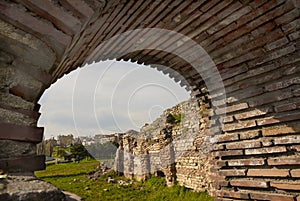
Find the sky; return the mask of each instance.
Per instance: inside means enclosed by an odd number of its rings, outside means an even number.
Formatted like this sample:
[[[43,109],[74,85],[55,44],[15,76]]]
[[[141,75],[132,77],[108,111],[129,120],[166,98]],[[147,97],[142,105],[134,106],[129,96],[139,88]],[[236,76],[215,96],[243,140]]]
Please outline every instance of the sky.
[[[108,60],[92,64],[76,70],[63,77],[46,90],[39,101],[41,105],[41,116],[38,122],[38,126],[45,128],[44,134],[46,139],[60,135],[65,135],[72,134],[75,136],[92,136],[96,134],[109,134],[119,132],[125,132],[131,129],[139,131],[142,126],[146,123],[150,123],[160,116],[164,110],[169,108],[189,98],[191,94],[169,77],[161,72],[151,67],[123,61]]]

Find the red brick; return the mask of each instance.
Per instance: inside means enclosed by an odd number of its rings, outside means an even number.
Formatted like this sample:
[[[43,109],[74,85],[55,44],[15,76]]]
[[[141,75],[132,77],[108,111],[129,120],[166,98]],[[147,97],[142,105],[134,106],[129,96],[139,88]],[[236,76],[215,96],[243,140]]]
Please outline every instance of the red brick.
[[[259,18],[262,18],[255,21],[261,21],[263,22],[267,20],[267,21],[276,17],[279,17],[276,19],[280,19],[280,17],[284,15],[290,11],[290,10],[294,9],[294,7],[293,3],[289,1],[285,1],[283,4],[274,9],[270,11],[265,13]],[[283,1],[275,1],[277,2],[272,4],[277,4],[277,5],[281,3]],[[269,8],[264,8],[269,10],[271,9]],[[265,4],[263,7],[266,6]]]
[[[250,7],[248,7],[246,6],[239,10],[234,12],[226,18],[221,21],[216,25],[206,31],[210,34],[215,33],[217,31],[218,31],[228,25],[242,16],[250,12],[251,11]],[[233,11],[235,10],[230,9]]]
[[[259,0],[261,1],[257,1],[249,2],[249,5],[256,10],[260,8],[258,7],[260,7],[264,4],[268,2],[270,0]]]
[[[300,112],[296,110],[297,111],[291,111],[288,113],[278,113],[274,115],[271,117],[266,118],[258,120],[257,119],[257,124],[260,125],[265,125],[277,123],[281,123],[295,120],[299,120],[300,114]]]
[[[35,12],[44,18],[48,20],[54,24],[60,29],[69,35],[73,35],[78,32],[81,26],[81,24],[79,20],[71,15],[67,12],[65,12],[50,1],[44,1],[46,2],[29,0],[23,0],[24,4],[31,10]]]
[[[294,31],[299,28],[300,28],[300,19],[297,19],[293,21],[288,24],[287,24],[283,26],[282,25],[282,30],[287,33]]]
[[[268,165],[300,165],[300,158],[298,157],[293,158],[291,157],[287,158],[289,157],[283,157],[281,158],[272,158],[268,159]]]
[[[300,145],[294,145],[289,148],[292,150],[294,150],[300,152]]]
[[[253,80],[251,81],[247,80],[247,81],[239,83],[239,85],[234,85],[229,87],[226,87],[227,97],[227,101],[228,103],[232,103],[246,99],[245,101],[245,103],[248,98],[255,97],[261,94],[263,94],[264,91],[262,87],[258,87],[256,84],[258,83],[258,79],[256,82]],[[231,89],[232,87],[235,92],[231,93],[230,89]],[[245,89],[246,90],[241,90],[241,89]],[[238,88],[236,87],[238,86]],[[245,86],[246,85],[248,86]],[[237,90],[239,91],[236,91]]]
[[[284,38],[281,38],[273,42],[269,43],[266,45],[265,46],[266,50],[270,51],[271,50],[281,47],[284,45],[286,45],[289,41],[286,37],[282,37]]]
[[[261,200],[278,201],[294,201],[294,196],[289,195],[275,194],[271,193],[267,193],[257,192],[258,193],[252,192],[254,193],[250,193],[251,200],[252,199],[257,200]]]
[[[289,67],[284,69],[283,74],[284,75],[294,75],[300,73],[300,69],[298,68],[297,64],[295,64],[291,63],[294,65],[289,66]],[[292,101],[294,101],[293,99]]]
[[[290,22],[295,19],[298,19],[299,17],[299,9],[295,8],[297,9],[292,10],[289,12],[281,16],[275,20],[275,23],[278,25],[286,24]]]
[[[249,2],[249,5],[254,8],[252,12],[245,16],[244,16],[237,21],[238,24],[242,24],[254,19],[262,15],[278,5],[279,5],[284,1],[277,1],[271,0],[273,1],[267,0],[268,1],[262,0],[261,1],[257,1]]]
[[[59,2],[65,7],[69,10],[71,10],[75,15],[84,20],[85,20],[90,17],[91,17],[94,12],[86,3],[80,0],[60,0]]]
[[[241,120],[241,119],[245,119],[258,116],[264,115],[268,113],[271,109],[268,107],[263,107],[265,108],[254,109],[254,110],[241,113],[234,115],[236,119]]]
[[[207,11],[214,6],[217,6],[215,4],[219,2],[217,1],[209,1],[207,2],[201,6],[200,10],[203,12],[206,12]]]
[[[241,63],[246,62],[255,58],[259,58],[261,55],[265,54],[265,49],[264,51],[261,47],[261,49],[256,49],[243,55],[230,60],[222,64],[224,68],[227,68],[232,67]],[[218,64],[220,63],[215,63]]]
[[[230,106],[227,106],[226,108],[226,112],[229,113],[245,109],[249,108],[248,104],[246,103],[241,103],[239,104],[234,105]]]
[[[240,51],[250,51],[252,49],[264,46],[271,42],[275,41],[280,38],[284,36],[281,30],[280,29],[276,29],[273,31],[268,31],[268,35],[263,35],[260,37],[249,42],[248,45],[250,46],[246,46],[243,50],[237,50]],[[259,36],[260,33],[257,34],[257,30],[255,30],[250,33],[255,37]],[[266,47],[265,49],[267,50]]]
[[[293,91],[293,95],[296,96],[300,96],[300,89],[294,89]]]
[[[229,149],[238,149],[253,148],[261,147],[261,142],[259,141],[244,141],[240,142],[237,142],[226,144],[226,148]]]
[[[293,41],[299,38],[300,38],[300,31],[296,31],[296,32],[289,34],[288,36],[291,41]]]
[[[265,164],[265,160],[260,158],[254,158],[252,159],[243,159],[229,160],[228,163],[229,166],[261,166]]]
[[[286,183],[280,182],[270,182],[270,186],[273,187],[277,188],[278,189],[291,190],[295,190],[300,191],[300,183],[294,183],[290,182]]]
[[[274,108],[276,112],[280,112],[292,110],[296,109],[300,107],[300,104],[298,103],[285,103],[287,104],[278,105],[280,106],[275,106],[275,108]]]
[[[251,100],[249,102],[250,107],[253,107],[266,104],[268,103],[277,102],[281,100],[283,100],[292,97],[290,90],[288,91],[278,91],[266,93],[262,95],[258,96]]]
[[[289,175],[289,170],[287,169],[249,169],[247,173],[247,176],[260,177],[288,177]]]
[[[268,188],[268,183],[264,181],[252,180],[231,180],[230,183],[233,186],[252,187],[257,188]]]
[[[258,131],[247,131],[245,132],[241,132],[239,133],[240,137],[241,140],[250,139],[256,138],[260,136],[260,132]]]
[[[274,29],[276,25],[272,22],[268,22],[270,23],[267,23],[251,31],[251,35],[256,38],[261,35],[262,35],[267,32],[269,33],[270,32]]]
[[[246,149],[245,152],[246,155],[254,155],[267,154],[278,153],[287,152],[287,150],[285,146],[279,146],[277,147],[268,147],[264,148],[250,149]]]
[[[243,150],[230,150],[226,151],[220,151],[214,152],[215,156],[222,156],[220,157],[229,156],[238,156],[243,155]]]
[[[265,90],[268,91],[272,91],[288,87],[289,86],[294,84],[298,84],[300,83],[300,79],[297,75],[296,77],[288,78],[290,79],[285,78],[284,80],[278,82],[272,83],[268,85],[265,86]]]
[[[295,136],[290,136],[280,137],[280,138],[278,137],[274,139],[274,144],[277,145],[291,144],[300,143],[300,135],[293,135]]]
[[[223,131],[230,131],[242,129],[253,127],[257,126],[256,125],[256,124],[255,120],[248,120],[246,121],[242,121],[237,123],[225,124],[223,128]]]
[[[298,177],[299,179],[300,175],[300,169],[293,169],[295,170],[291,170],[291,176],[294,177]]]
[[[295,62],[295,59],[298,60],[296,55],[292,55],[288,57],[284,57],[280,59],[280,62],[265,64],[263,66],[259,67],[255,66],[255,68],[250,69],[247,74],[243,74],[235,76],[235,77],[229,80],[225,80],[224,83],[227,87],[227,85],[231,85],[238,82],[239,83],[242,79],[244,83],[244,85],[247,84],[249,79],[251,79],[252,83],[250,84],[255,85],[258,83],[254,81],[259,80],[261,79],[263,81],[259,81],[259,83],[263,83],[267,81],[270,81],[274,76],[274,74],[276,78],[278,78],[282,76],[282,73],[276,73],[281,71],[278,70],[283,67],[281,63],[290,64]],[[260,76],[261,74],[269,72],[268,75],[272,75],[271,77],[265,76]],[[263,79],[261,78],[265,77],[265,79]]]
[[[217,196],[219,196],[231,198],[249,199],[249,194],[247,193],[242,192],[226,191],[222,190],[217,192]]]
[[[232,121],[234,121],[233,116],[226,116],[224,119],[224,123],[234,122]]]
[[[273,51],[268,54],[265,54],[264,57],[261,57],[252,61],[248,63],[250,67],[260,65],[267,62],[271,61],[291,53],[295,51],[295,47],[292,45],[290,45],[290,46]],[[290,34],[289,36],[290,40],[292,36],[293,39],[295,36]]]
[[[246,174],[246,169],[234,169],[230,170],[221,170],[219,171],[220,175],[225,176],[245,176]]]
[[[224,134],[219,136],[217,141],[220,142],[224,142],[235,141],[239,140],[239,135],[237,134]]]
[[[283,73],[281,71],[277,70],[278,71],[269,72],[266,70],[268,72],[268,76],[260,76],[262,75],[253,76],[248,79],[243,80],[239,82],[238,83],[238,84],[242,90],[243,89],[247,90],[250,89],[248,88],[253,86],[257,88],[257,85],[267,83],[265,82],[273,81],[273,80],[281,78],[283,75]],[[252,92],[253,95],[248,97],[253,97],[264,93],[264,90],[261,86],[259,89],[259,93]],[[257,73],[260,71],[256,71]]]
[[[257,125],[261,126],[266,125],[278,123],[280,123],[280,120],[273,117],[266,117],[268,118],[258,119],[257,121]]]
[[[241,66],[234,68],[229,69],[225,69],[222,71],[221,72],[221,76],[223,80],[227,80],[228,79],[236,76],[237,75],[247,72],[248,69],[246,65],[241,65]]]
[[[260,17],[253,21],[250,20],[252,20],[258,16],[262,14],[268,10],[272,8],[278,4],[278,2],[270,1],[268,3],[261,7],[257,9],[255,9],[251,12],[246,15],[243,16],[239,19],[237,21],[238,26],[240,26],[241,27],[237,30],[225,36],[225,40],[228,41],[234,40],[235,39],[242,35],[246,34],[245,33],[250,31],[256,28],[262,23],[267,21],[267,19],[263,19],[263,17]],[[261,31],[265,33],[266,30]]]
[[[283,134],[287,134],[300,132],[300,126],[296,125],[292,125],[294,126],[276,126],[263,128],[262,131],[263,136],[274,136]]]
[[[224,201],[224,199],[222,198],[215,198],[214,201]],[[211,196],[212,196],[216,197],[217,195],[215,191],[213,192],[211,192]]]
[[[266,147],[274,145],[272,141],[270,140],[272,139],[263,139],[262,142],[262,146],[265,147]]]

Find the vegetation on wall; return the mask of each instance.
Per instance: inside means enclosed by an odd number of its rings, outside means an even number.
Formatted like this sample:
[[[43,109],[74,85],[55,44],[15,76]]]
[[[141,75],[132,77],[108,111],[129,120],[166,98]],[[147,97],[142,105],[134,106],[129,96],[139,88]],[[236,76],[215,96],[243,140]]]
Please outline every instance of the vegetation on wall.
[[[167,115],[166,119],[166,123],[175,124],[179,124],[181,122],[183,115],[181,114],[171,114],[171,113]]]

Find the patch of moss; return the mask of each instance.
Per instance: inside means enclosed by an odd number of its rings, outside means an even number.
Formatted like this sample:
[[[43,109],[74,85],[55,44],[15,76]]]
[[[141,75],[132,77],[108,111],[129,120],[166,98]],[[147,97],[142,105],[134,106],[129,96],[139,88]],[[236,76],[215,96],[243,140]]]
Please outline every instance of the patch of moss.
[[[181,114],[173,114],[175,115],[171,114],[168,114],[166,118],[166,123],[175,124],[179,124],[181,121],[183,117],[183,115]]]

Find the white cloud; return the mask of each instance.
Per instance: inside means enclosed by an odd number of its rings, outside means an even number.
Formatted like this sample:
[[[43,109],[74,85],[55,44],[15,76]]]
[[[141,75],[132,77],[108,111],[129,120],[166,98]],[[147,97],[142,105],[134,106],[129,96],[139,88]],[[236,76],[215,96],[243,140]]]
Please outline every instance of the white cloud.
[[[147,122],[148,123],[152,121],[160,115],[162,111],[180,102],[189,98],[188,92],[178,84],[165,75],[158,71],[149,67],[125,62],[107,61],[90,65],[70,73],[59,80],[46,91],[40,100],[42,114],[39,121],[38,126],[45,126],[45,134],[46,138],[60,134],[65,134],[72,133],[75,135],[91,135],[103,132],[107,133],[125,131],[131,129],[137,130]]]

